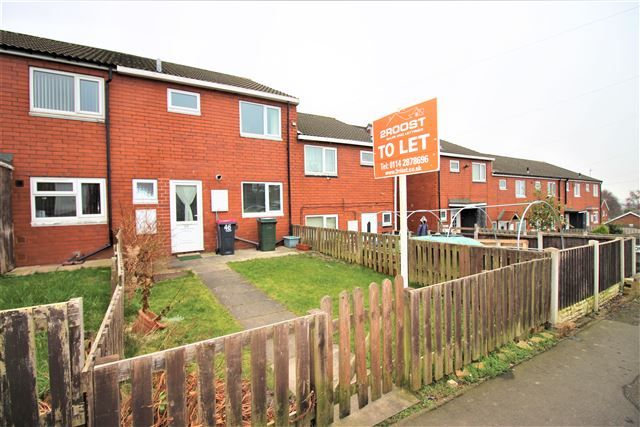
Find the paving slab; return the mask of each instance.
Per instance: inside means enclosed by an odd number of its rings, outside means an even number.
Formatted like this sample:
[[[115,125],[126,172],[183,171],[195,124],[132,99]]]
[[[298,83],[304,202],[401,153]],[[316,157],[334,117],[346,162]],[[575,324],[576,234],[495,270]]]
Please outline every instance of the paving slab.
[[[339,409],[336,405],[334,416],[334,422],[331,426],[372,426],[377,424],[411,406],[419,402],[415,395],[401,388],[395,388],[377,400],[370,403],[361,410],[358,409],[358,400],[357,395],[353,395],[351,399],[351,415],[341,419],[339,417]]]

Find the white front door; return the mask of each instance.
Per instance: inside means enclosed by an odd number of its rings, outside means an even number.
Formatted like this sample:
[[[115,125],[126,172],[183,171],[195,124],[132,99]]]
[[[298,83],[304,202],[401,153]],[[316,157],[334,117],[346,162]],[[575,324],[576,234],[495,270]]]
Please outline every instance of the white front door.
[[[196,251],[201,251],[204,249],[203,242],[203,220],[202,197],[202,186],[201,181],[190,181],[172,180],[170,183],[170,203],[171,225],[171,241],[172,253],[176,253]]]
[[[361,213],[361,232],[377,233],[377,213]]]

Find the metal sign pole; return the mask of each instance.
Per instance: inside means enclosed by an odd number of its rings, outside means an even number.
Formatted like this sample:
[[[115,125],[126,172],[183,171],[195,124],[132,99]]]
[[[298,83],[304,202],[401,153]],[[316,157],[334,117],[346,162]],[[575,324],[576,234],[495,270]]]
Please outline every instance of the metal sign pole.
[[[407,205],[407,185],[406,183],[407,179],[406,175],[401,175],[398,177],[399,181],[399,188],[400,198],[399,202],[400,206],[400,273],[403,279],[404,287],[408,287],[409,283],[408,269],[408,228]]]

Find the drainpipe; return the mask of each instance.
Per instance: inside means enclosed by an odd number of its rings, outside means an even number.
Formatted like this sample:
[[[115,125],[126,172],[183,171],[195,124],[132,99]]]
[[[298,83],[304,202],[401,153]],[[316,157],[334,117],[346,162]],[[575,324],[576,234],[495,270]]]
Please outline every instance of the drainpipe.
[[[293,234],[292,219],[291,183],[291,166],[290,129],[291,126],[290,121],[290,103],[287,103],[287,161],[287,182],[288,204],[288,212],[289,230],[288,234],[291,235]]]
[[[393,225],[394,223],[394,231],[398,231],[397,222],[398,217],[397,212],[397,183],[398,177],[394,175],[393,182],[394,189],[393,192],[393,206],[394,214],[393,216],[394,220]]]
[[[110,110],[109,106],[110,84],[112,80],[112,66],[109,66],[108,75],[105,85],[105,131],[106,153],[107,184],[108,232],[109,247],[113,246],[113,238],[112,229],[113,225],[112,212],[112,205],[111,158],[110,118]]]
[[[441,211],[440,213],[441,205],[441,187],[440,174],[440,170],[438,170],[437,175],[437,182],[438,180],[437,188],[437,192],[438,208],[439,212],[438,213],[438,232],[440,232],[441,220]]]

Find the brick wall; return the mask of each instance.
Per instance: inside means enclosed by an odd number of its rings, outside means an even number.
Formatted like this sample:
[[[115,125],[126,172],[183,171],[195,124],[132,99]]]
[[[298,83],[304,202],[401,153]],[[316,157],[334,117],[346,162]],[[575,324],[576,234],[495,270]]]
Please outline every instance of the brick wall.
[[[364,147],[341,144],[320,143],[300,140],[291,145],[292,191],[292,223],[305,225],[305,215],[323,215],[338,214],[339,229],[347,229],[347,221],[352,220],[358,220],[360,230],[362,213],[378,213],[378,232],[392,232],[392,227],[382,227],[382,211],[393,211],[393,178],[374,180],[372,167],[360,165],[360,150],[371,150]],[[304,166],[304,145],[331,147],[337,149],[337,155],[338,177],[332,177],[306,176]]]
[[[29,114],[29,66],[41,67],[102,77],[106,77],[106,73],[101,71],[0,54],[0,151],[14,154],[14,183],[12,195],[14,225],[16,244],[16,262],[18,266],[61,262],[73,256],[75,252],[89,253],[103,246],[108,242],[107,225],[31,227],[31,200],[30,177],[45,177],[106,178],[105,147],[105,128],[103,123],[54,118],[34,117]],[[16,182],[23,182],[23,187],[16,187]]]

